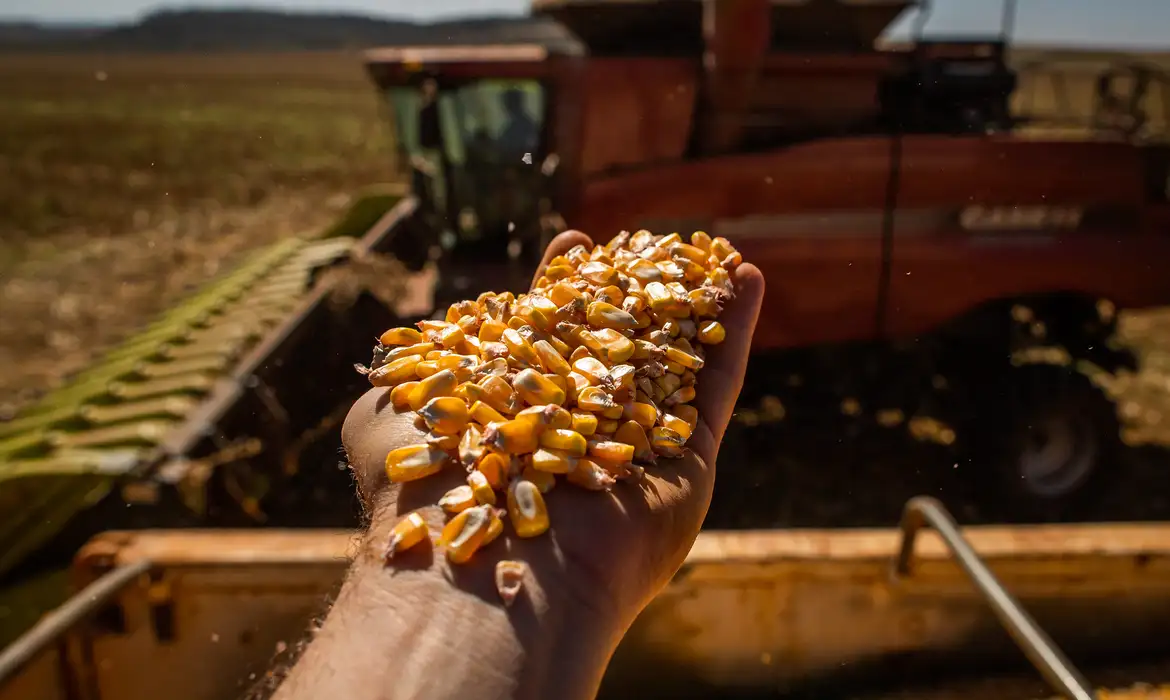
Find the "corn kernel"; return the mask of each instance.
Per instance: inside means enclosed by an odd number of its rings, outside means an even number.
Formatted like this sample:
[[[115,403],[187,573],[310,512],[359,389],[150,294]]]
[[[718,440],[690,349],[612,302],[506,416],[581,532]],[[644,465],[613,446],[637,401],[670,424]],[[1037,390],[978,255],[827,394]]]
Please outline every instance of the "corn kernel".
[[[390,392],[390,399],[392,407],[399,412],[410,410],[409,397],[410,394],[418,384],[417,380],[396,385]]]
[[[651,462],[655,460],[650,440],[647,436],[646,431],[639,423],[630,420],[621,424],[613,436],[613,441],[633,446],[633,458]]]
[[[412,410],[418,411],[432,399],[440,397],[452,397],[459,384],[455,374],[449,370],[441,370],[421,380],[409,396],[408,401]]]
[[[584,436],[571,430],[559,429],[551,429],[541,434],[539,438],[539,444],[543,447],[564,452],[575,457],[583,456],[586,451],[586,440]]]
[[[452,452],[458,449],[460,438],[460,434],[447,434],[429,433],[426,437],[427,444],[432,445],[446,452]]]
[[[431,445],[422,444],[404,447],[393,450],[388,453],[386,459],[386,472],[390,481],[396,483],[411,481],[431,476],[441,470],[448,457],[444,451]]]
[[[673,393],[667,396],[664,400],[665,405],[672,406],[683,403],[687,403],[691,401],[695,398],[695,389],[691,386],[685,386],[680,388]]]
[[[420,355],[409,355],[383,365],[369,373],[368,378],[372,385],[378,387],[393,386],[416,379],[415,368],[422,359]]]
[[[539,358],[530,344],[513,328],[509,328],[502,333],[502,340],[513,357],[532,366],[539,366]]]
[[[470,560],[483,543],[491,523],[491,511],[489,506],[475,506],[462,511],[449,521],[443,529],[440,538],[440,545],[445,548],[449,560],[453,563],[464,563]]]
[[[452,489],[447,492],[439,499],[438,504],[442,509],[450,513],[459,513],[477,504],[474,491],[470,485],[462,485]]]
[[[579,456],[561,450],[542,448],[535,451],[532,456],[532,468],[537,471],[553,474],[567,474],[574,470]]]
[[[520,561],[503,560],[497,563],[495,571],[495,582],[497,590],[505,606],[510,607],[518,596],[522,589],[526,565]]]
[[[556,484],[554,473],[538,470],[530,464],[521,471],[521,478],[529,481],[536,485],[541,494],[545,494],[552,490]]]
[[[577,460],[576,468],[569,472],[566,477],[569,482],[586,489],[599,491],[610,489],[615,482],[614,477],[596,462],[586,458]]]
[[[572,421],[570,428],[574,431],[584,436],[588,436],[592,435],[596,432],[598,425],[598,420],[596,416],[591,413],[580,411],[573,411],[571,415]]]
[[[546,373],[551,373],[561,375],[568,375],[572,370],[571,366],[555,347],[547,340],[542,339],[533,343],[533,348],[536,352],[540,361],[540,365]]]
[[[506,483],[509,476],[511,461],[505,456],[498,453],[486,453],[476,466],[477,471],[483,474],[488,483],[495,489],[502,489]]]
[[[421,332],[412,328],[405,327],[389,329],[383,333],[379,340],[382,345],[389,346],[413,345],[422,342],[422,336]]]
[[[588,454],[596,458],[607,462],[622,463],[631,461],[634,456],[635,447],[632,445],[614,441],[590,441],[588,445]]]
[[[547,531],[550,525],[547,510],[543,497],[537,487],[530,481],[518,479],[510,486],[507,497],[508,511],[517,535],[522,538],[530,538],[538,536]]]
[[[525,420],[512,420],[504,422],[488,424],[484,434],[484,442],[495,449],[508,454],[522,454],[532,452],[537,448],[539,431],[538,427],[534,422]]]
[[[467,404],[461,399],[451,396],[445,396],[432,399],[418,411],[432,431],[440,435],[458,436],[470,419]]]
[[[502,534],[504,530],[504,526],[501,517],[502,511],[492,508],[490,515],[490,522],[481,547],[488,545]]]
[[[601,343],[605,350],[606,358],[610,364],[620,364],[631,358],[635,350],[633,342],[617,331],[610,329],[603,329],[593,332],[594,337]]]
[[[512,385],[514,389],[525,402],[535,406],[551,404],[558,405],[564,403],[566,396],[566,391],[535,370],[531,369],[526,369],[517,374]]]
[[[390,534],[383,555],[384,560],[387,564],[398,553],[413,547],[427,539],[428,531],[427,525],[421,515],[417,513],[410,513],[395,525]]]
[[[623,413],[622,418],[626,420],[633,420],[646,429],[652,428],[658,420],[658,411],[653,403],[628,402],[623,405]]]
[[[667,414],[663,414],[660,420],[662,426],[671,430],[680,435],[685,440],[690,438],[693,430],[692,426],[684,419],[675,415]]]
[[[715,345],[723,342],[726,335],[724,327],[716,321],[709,321],[704,323],[698,331],[698,338],[700,342],[709,345]]]

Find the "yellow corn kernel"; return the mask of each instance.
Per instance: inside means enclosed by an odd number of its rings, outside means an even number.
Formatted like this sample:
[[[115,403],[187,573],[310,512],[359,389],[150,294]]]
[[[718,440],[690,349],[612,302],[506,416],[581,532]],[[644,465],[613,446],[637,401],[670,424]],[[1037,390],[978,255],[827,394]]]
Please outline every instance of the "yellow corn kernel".
[[[570,429],[584,436],[588,436],[592,435],[596,432],[598,425],[598,420],[596,416],[591,413],[580,411],[573,411],[571,414],[571,424]]]
[[[605,419],[600,421],[599,419],[595,435],[601,435],[610,436],[617,430],[620,425],[620,421],[612,419]]]
[[[719,294],[715,288],[705,286],[688,292],[688,297],[691,303],[694,313],[697,318],[709,318],[718,316],[722,309]]]
[[[692,425],[679,416],[673,415],[667,413],[662,415],[660,419],[662,426],[671,430],[678,434],[685,440],[689,439],[693,431]]]
[[[421,515],[417,513],[410,513],[395,525],[391,532],[383,556],[384,560],[387,564],[398,553],[406,550],[418,544],[427,539],[428,531],[427,525]]]
[[[438,504],[442,509],[450,513],[458,513],[477,505],[474,491],[470,485],[462,485],[452,489],[447,492],[439,499]]]
[[[567,474],[575,469],[577,460],[579,456],[555,449],[541,448],[533,452],[531,465],[533,469],[542,472],[553,474]]]
[[[627,395],[635,389],[636,370],[632,365],[624,364],[620,364],[611,369],[608,374],[608,378],[606,385],[613,391],[615,395]]]
[[[491,523],[491,509],[487,506],[475,506],[462,511],[449,521],[443,529],[440,538],[440,545],[445,547],[448,559],[455,564],[468,562],[483,543]]]
[[[633,446],[633,458],[653,462],[655,454],[651,448],[651,443],[644,428],[632,419],[622,423],[613,435],[612,440],[619,443],[624,443]]]
[[[531,405],[538,406],[550,404],[558,405],[564,403],[566,396],[566,391],[535,370],[527,369],[517,374],[512,383],[513,388],[525,402]]]
[[[652,429],[650,437],[651,446],[656,453],[665,457],[681,457],[683,453],[683,447],[686,440],[678,432],[666,427],[660,426]]]
[[[465,468],[471,468],[482,458],[486,450],[482,440],[482,430],[473,423],[469,423],[466,427],[458,441],[457,450],[460,461]]]
[[[697,426],[698,416],[698,411],[694,406],[688,405],[676,405],[668,412],[671,414],[680,418],[688,423],[693,429]]]
[[[695,246],[679,242],[670,247],[669,252],[672,257],[682,257],[701,266],[705,266],[709,254],[705,251]]]
[[[594,295],[596,302],[606,303],[616,307],[620,307],[624,300],[625,295],[621,288],[615,285],[611,285],[600,289]]]
[[[432,399],[418,411],[432,431],[439,435],[459,435],[470,419],[467,405],[463,400],[453,396],[444,396]]]
[[[527,567],[523,562],[508,560],[503,560],[497,563],[495,570],[495,582],[497,590],[505,607],[510,607],[518,596],[523,587],[524,575]]]
[[[485,454],[476,466],[477,471],[483,474],[491,486],[495,489],[502,489],[506,483],[510,471],[511,463],[509,458],[504,455],[492,452]]]
[[[385,361],[391,362],[406,356],[417,355],[425,356],[434,349],[434,344],[425,342],[411,345],[398,347],[386,354]]]
[[[716,321],[707,321],[698,329],[698,340],[707,345],[715,345],[723,342],[726,336],[725,328]]]
[[[706,232],[700,231],[695,231],[691,237],[691,245],[705,252],[709,251],[712,240],[710,236]]]
[[[539,444],[543,447],[564,452],[575,457],[583,456],[586,451],[586,440],[584,436],[572,430],[558,429],[551,429],[542,433],[539,438]]]
[[[570,365],[551,343],[547,340],[538,340],[533,344],[533,348],[536,352],[540,361],[540,365],[546,373],[551,373],[559,375],[567,375],[572,369]]]
[[[576,468],[566,474],[566,479],[573,484],[586,489],[599,491],[611,488],[615,482],[614,477],[596,462],[589,459],[584,458],[577,460]]]
[[[591,327],[620,330],[636,328],[637,322],[633,315],[605,301],[595,301],[588,305],[586,313],[586,318]]]
[[[655,384],[662,390],[664,396],[671,394],[682,386],[681,377],[673,373],[668,373],[654,380]]]
[[[489,405],[481,400],[473,403],[470,409],[469,414],[471,418],[481,425],[486,426],[494,422],[503,422],[507,420],[505,416]]]
[[[609,371],[608,367],[599,360],[591,356],[587,356],[576,360],[573,364],[573,371],[585,376],[591,384],[600,384],[608,377]]]
[[[505,379],[499,376],[490,376],[480,384],[484,391],[481,400],[502,414],[514,414],[519,411],[521,407],[519,398]]]
[[[693,386],[683,386],[671,394],[666,397],[663,401],[666,406],[674,406],[678,404],[687,403],[695,399],[695,390]]]
[[[662,281],[662,272],[654,263],[648,260],[638,259],[630,264],[626,269],[626,273],[643,284],[643,285]]]
[[[473,494],[477,503],[483,505],[495,505],[497,499],[495,490],[489,482],[486,475],[477,470],[473,470],[468,474],[467,483]]]
[[[502,335],[502,342],[507,346],[512,357],[526,363],[531,366],[539,366],[539,358],[532,347],[516,329],[512,328],[508,328]]]
[[[530,464],[522,469],[521,478],[529,481],[536,485],[541,494],[546,494],[552,490],[556,484],[556,479],[553,473],[537,470]]]
[[[416,379],[415,368],[423,358],[418,355],[410,355],[388,363],[370,372],[368,378],[372,385],[378,387],[390,387]]]
[[[569,360],[570,364],[576,363],[578,361],[585,358],[591,358],[596,359],[589,349],[582,345],[575,348],[570,354]]]
[[[605,347],[606,357],[611,364],[620,364],[631,358],[635,350],[633,342],[617,331],[610,329],[603,329],[593,332],[594,337]]]
[[[422,336],[421,332],[415,329],[407,327],[400,327],[391,329],[384,332],[379,339],[380,343],[385,346],[391,346],[412,345],[422,342]]]
[[[421,380],[409,396],[408,402],[412,410],[418,411],[432,399],[440,397],[452,397],[458,385],[458,381],[454,373],[449,370],[441,370]]]
[[[688,304],[682,303],[666,285],[661,282],[652,282],[646,285],[645,290],[648,304],[653,312],[670,317],[684,317],[689,314]]]
[[[577,290],[569,284],[564,282],[557,282],[548,291],[549,298],[559,306],[564,306],[571,303],[576,300],[583,300],[583,296],[581,292]]]
[[[387,476],[391,482],[397,483],[407,482],[427,477],[439,472],[449,456],[444,451],[431,445],[422,444],[399,448],[391,451],[387,455],[385,463]]]
[[[455,324],[451,324],[439,333],[439,343],[446,348],[455,348],[463,342],[466,336],[462,328]]]
[[[626,402],[623,406],[623,419],[634,421],[646,429],[652,428],[658,420],[658,413],[657,409],[653,404],[636,402]]]
[[[607,441],[590,441],[588,445],[588,454],[602,461],[621,464],[633,460],[635,449],[633,445],[615,441],[605,440]]]
[[[481,547],[488,545],[496,539],[502,534],[504,529],[503,522],[501,518],[503,511],[493,508],[490,513],[490,522]]]
[[[602,262],[594,261],[582,265],[578,273],[585,279],[593,284],[601,287],[613,285],[617,283],[619,279],[619,274],[617,270],[611,266]]]
[[[440,369],[436,360],[424,360],[415,365],[415,375],[420,379],[424,379],[437,373]]]
[[[415,381],[399,384],[392,389],[390,393],[390,398],[391,404],[396,411],[403,412],[410,409],[409,400],[409,395],[419,383]]]
[[[591,386],[580,391],[578,397],[578,406],[583,409],[593,412],[603,412],[617,405],[605,390],[599,387]]]
[[[675,362],[687,369],[695,371],[701,370],[704,364],[703,360],[683,350],[672,345],[668,345],[663,348],[668,361]]]
[[[500,341],[504,331],[509,327],[504,323],[494,319],[487,319],[481,323],[477,336],[481,343]]]
[[[508,454],[522,454],[532,452],[538,447],[538,440],[539,428],[535,422],[524,420],[513,420],[500,423],[492,423],[487,426],[484,435],[484,442],[495,449]]]
[[[668,250],[673,245],[682,241],[681,237],[677,232],[673,232],[663,237],[657,241],[656,245],[664,250]]]
[[[509,515],[517,535],[522,538],[530,538],[538,536],[546,532],[550,524],[546,506],[543,497],[535,484],[524,479],[518,479],[512,483],[508,491],[507,502]]]
[[[471,381],[466,381],[458,385],[453,395],[465,401],[469,406],[474,404],[479,401],[483,393],[483,388]]]
[[[460,438],[459,434],[449,434],[429,433],[425,439],[428,445],[432,445],[447,452],[452,452],[458,449]]]

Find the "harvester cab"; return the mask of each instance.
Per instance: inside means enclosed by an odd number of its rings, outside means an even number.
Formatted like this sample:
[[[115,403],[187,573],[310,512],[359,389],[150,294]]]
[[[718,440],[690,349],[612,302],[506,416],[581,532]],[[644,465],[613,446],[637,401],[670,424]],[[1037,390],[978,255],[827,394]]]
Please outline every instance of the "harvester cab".
[[[531,268],[558,225],[553,204],[557,158],[550,150],[547,88],[542,79],[548,53],[536,45],[472,50],[443,48],[380,49],[368,53],[369,70],[387,99],[394,120],[399,157],[420,206],[419,212],[447,260],[483,262],[512,258]]]

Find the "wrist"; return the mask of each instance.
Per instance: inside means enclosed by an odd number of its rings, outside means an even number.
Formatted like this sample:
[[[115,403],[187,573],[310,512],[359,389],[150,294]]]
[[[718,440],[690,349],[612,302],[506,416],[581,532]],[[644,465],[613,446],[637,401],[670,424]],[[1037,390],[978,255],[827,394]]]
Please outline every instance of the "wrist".
[[[350,580],[366,596],[395,600],[395,607],[409,609],[425,627],[424,637],[466,639],[468,662],[483,666],[479,674],[500,674],[514,679],[515,686],[505,694],[514,697],[571,697],[575,691],[583,691],[582,697],[592,697],[623,631],[612,611],[595,595],[596,590],[574,575],[555,547],[555,538],[500,541],[479,551],[468,563],[452,565],[441,549],[433,544],[448,517],[436,505],[410,509],[398,493],[387,492],[376,505]],[[389,534],[402,515],[417,511],[428,524],[433,538],[395,556],[388,568],[382,557]],[[527,568],[520,593],[512,605],[505,607],[495,586],[496,563],[508,559],[524,562]]]

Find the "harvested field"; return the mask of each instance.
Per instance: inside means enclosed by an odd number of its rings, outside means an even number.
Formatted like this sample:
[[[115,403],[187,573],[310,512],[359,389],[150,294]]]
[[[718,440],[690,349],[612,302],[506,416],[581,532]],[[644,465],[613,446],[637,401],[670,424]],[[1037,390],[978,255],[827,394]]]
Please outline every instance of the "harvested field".
[[[98,352],[139,328],[180,298],[234,263],[244,252],[285,237],[320,232],[336,220],[354,193],[393,176],[389,134],[377,96],[366,79],[357,55],[345,52],[255,55],[0,55],[0,185],[0,391],[0,415],[9,414],[87,363]]]

